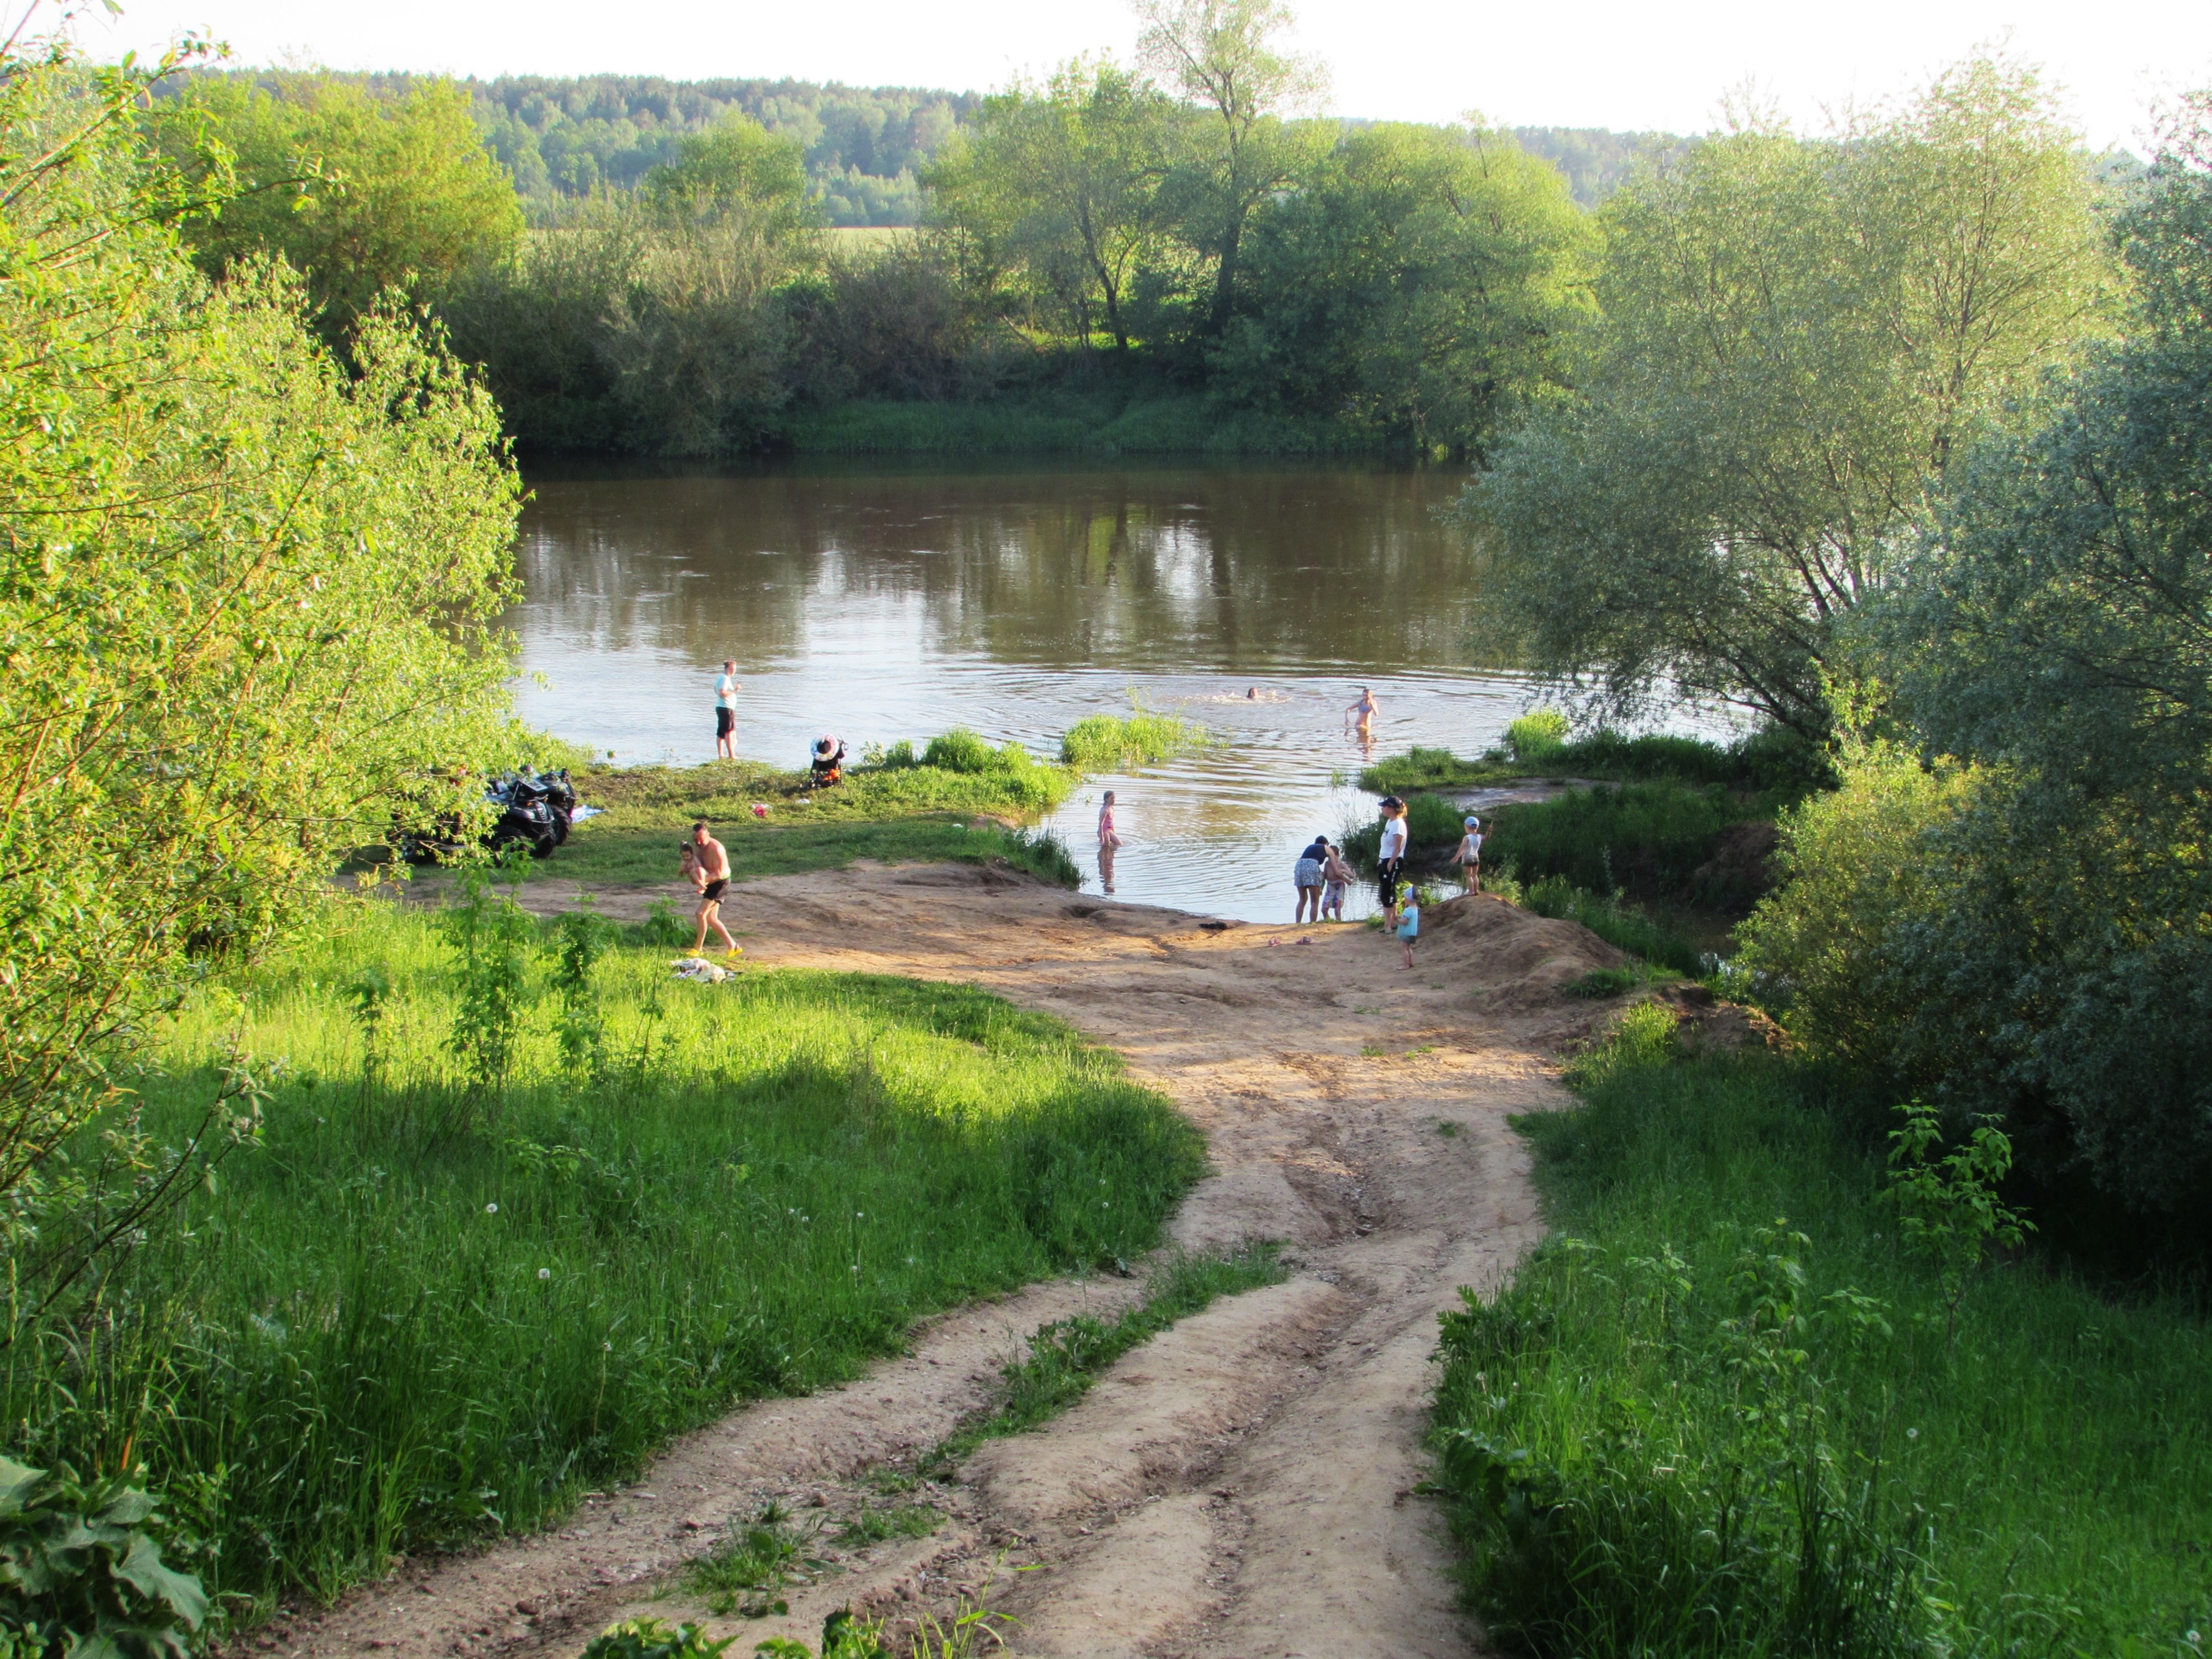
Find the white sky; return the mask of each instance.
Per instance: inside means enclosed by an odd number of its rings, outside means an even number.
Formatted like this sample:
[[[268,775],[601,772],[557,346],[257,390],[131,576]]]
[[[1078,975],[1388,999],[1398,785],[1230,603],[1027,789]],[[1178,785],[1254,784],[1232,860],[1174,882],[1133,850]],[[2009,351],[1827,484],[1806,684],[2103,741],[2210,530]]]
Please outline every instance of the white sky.
[[[2063,0],[1575,0],[1545,7],[1521,0],[1293,0],[1301,19],[1297,44],[1329,66],[1334,112],[1370,118],[1445,121],[1473,108],[1501,123],[1697,131],[1711,126],[1721,96],[1750,81],[1799,119],[1815,121],[1823,105],[1899,93],[1978,44],[2001,42],[2045,68],[2090,140],[2138,148],[2154,101],[2212,80],[2212,0],[2156,0],[2126,7]],[[624,6],[586,0],[125,0],[123,17],[81,16],[75,29],[84,46],[102,57],[156,48],[188,28],[228,41],[242,64],[290,61],[351,69],[400,69],[465,74],[624,72],[677,77],[769,76],[986,90],[1084,51],[1127,52],[1135,27],[1121,0],[657,0]]]

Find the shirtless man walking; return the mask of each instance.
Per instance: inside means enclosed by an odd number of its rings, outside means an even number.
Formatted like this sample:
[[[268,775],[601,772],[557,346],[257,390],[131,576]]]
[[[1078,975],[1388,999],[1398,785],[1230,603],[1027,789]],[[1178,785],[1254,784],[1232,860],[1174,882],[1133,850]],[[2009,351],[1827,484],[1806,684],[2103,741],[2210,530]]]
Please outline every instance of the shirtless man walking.
[[[730,878],[730,866],[726,848],[710,835],[707,821],[700,820],[693,825],[692,843],[695,861],[690,874],[700,897],[696,916],[698,933],[693,953],[702,951],[709,927],[718,933],[727,948],[725,954],[734,958],[742,951],[720,918],[720,906]]]

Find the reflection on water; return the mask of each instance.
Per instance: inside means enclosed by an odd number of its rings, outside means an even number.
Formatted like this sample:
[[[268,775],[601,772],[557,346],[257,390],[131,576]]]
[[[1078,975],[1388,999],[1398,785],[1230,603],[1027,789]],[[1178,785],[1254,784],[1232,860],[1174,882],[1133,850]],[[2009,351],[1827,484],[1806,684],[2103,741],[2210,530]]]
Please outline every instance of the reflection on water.
[[[739,753],[798,768],[815,735],[835,731],[854,746],[926,736],[960,723],[1048,754],[1073,720],[1139,698],[1206,724],[1223,745],[1140,777],[1092,780],[1053,819],[1096,884],[1097,793],[1115,787],[1123,848],[1114,872],[1117,896],[1254,919],[1289,919],[1297,849],[1369,807],[1347,781],[1368,753],[1347,731],[1343,708],[1369,684],[1382,704],[1372,753],[1427,743],[1472,752],[1489,744],[1527,700],[1517,680],[1461,667],[1470,597],[1464,553],[1434,514],[1459,489],[1456,474],[1300,466],[1044,469],[1002,465],[977,471],[780,467],[736,474],[538,476],[520,554],[526,597],[510,617],[529,674],[519,696],[526,719],[629,761],[712,757],[712,676],[725,656],[740,665]]]

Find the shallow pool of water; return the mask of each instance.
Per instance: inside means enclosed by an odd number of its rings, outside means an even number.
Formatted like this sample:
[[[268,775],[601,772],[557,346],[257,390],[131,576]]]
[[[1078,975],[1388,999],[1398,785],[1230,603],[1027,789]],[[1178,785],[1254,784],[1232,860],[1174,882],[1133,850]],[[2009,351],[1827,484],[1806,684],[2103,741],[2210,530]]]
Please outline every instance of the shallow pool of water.
[[[1196,720],[1220,738],[1216,747],[1136,775],[1090,779],[1051,819],[1097,890],[1095,824],[1099,793],[1115,788],[1124,847],[1115,869],[1117,896],[1249,920],[1290,919],[1297,850],[1373,812],[1350,780],[1368,758],[1421,743],[1474,754],[1494,742],[1531,695],[1519,678],[1464,666],[1471,593],[1465,550],[1437,515],[1462,484],[1457,473],[1299,465],[1113,467],[1002,464],[970,469],[790,465],[708,473],[650,469],[534,475],[520,556],[525,597],[508,619],[520,642],[524,718],[626,762],[706,760],[713,756],[712,680],[725,656],[739,663],[738,753],[798,768],[817,734],[836,732],[854,750],[965,725],[1051,757],[1063,732],[1084,714],[1144,705]],[[1343,713],[1364,684],[1382,703],[1372,744],[1358,741]]]

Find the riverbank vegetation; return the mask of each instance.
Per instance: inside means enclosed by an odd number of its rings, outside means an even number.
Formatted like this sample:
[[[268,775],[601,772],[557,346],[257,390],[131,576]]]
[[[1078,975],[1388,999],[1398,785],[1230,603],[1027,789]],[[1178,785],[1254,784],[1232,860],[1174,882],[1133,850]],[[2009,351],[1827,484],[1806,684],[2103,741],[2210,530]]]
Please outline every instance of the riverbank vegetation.
[[[1559,171],[1504,131],[1385,124],[1350,127],[1310,116],[1317,72],[1281,49],[1281,8],[1154,5],[1136,63],[1085,58],[979,100],[891,96],[865,145],[866,94],[723,82],[651,91],[617,82],[576,100],[544,85],[285,73],[194,76],[155,104],[148,126],[189,174],[238,182],[230,205],[189,230],[205,268],[221,273],[251,254],[280,253],[305,276],[337,339],[364,299],[403,275],[485,377],[514,437],[531,447],[656,455],[722,455],[778,446],[855,453],[947,448],[1465,453],[1507,414],[1561,385],[1569,337],[1584,317],[1599,234]],[[871,191],[900,196],[917,229],[865,245],[823,235]],[[1575,151],[1586,189],[1608,189],[1638,145],[1611,143]]]
[[[1468,1552],[1464,1582],[1491,1634],[1516,1653],[2191,1654],[2212,1613],[2198,1542],[2212,1518],[2211,1334],[2196,1305],[2150,1287],[2120,1300],[2039,1261],[2005,1255],[1972,1270],[1955,1304],[1941,1267],[1917,1249],[1889,1165],[1890,1094],[1863,1078],[1778,1056],[1683,1058],[1674,1051],[1673,1015],[1648,1009],[1571,1074],[1583,1101],[1572,1110],[1523,1118],[1556,1233],[1497,1298],[1446,1318],[1435,1438],[1440,1481]]]
[[[2029,82],[1982,75],[1940,84],[1910,125],[1832,152],[1818,210],[1764,221],[1805,164],[1778,134],[1749,133],[1690,157],[1673,186],[1627,205],[1618,253],[1646,232],[1702,250],[1695,293],[1615,267],[1598,368],[1575,395],[1504,441],[1463,507],[1491,561],[1490,620],[1600,710],[1627,708],[1662,683],[1739,702],[1826,754],[1827,777],[1778,813],[1772,890],[1749,914],[1715,983],[1778,1018],[1783,1052],[1679,1055],[1672,1012],[1635,1006],[1574,1073],[1582,1106],[1524,1122],[1561,1237],[1495,1301],[1447,1319],[1437,1445],[1474,1602],[1506,1644],[1526,1653],[2196,1653],[2209,1626],[2200,1540],[2212,1511],[2212,1444],[2206,1437],[2203,1185],[2212,1168],[2205,987],[2212,984],[2212,657],[2201,390],[2212,359],[2212,108],[2185,105],[2143,188],[2097,236]],[[2009,296],[1936,374],[1914,353],[1945,332],[1890,325],[1947,264],[1820,222],[1854,208],[1854,170],[1904,200],[1954,166],[2014,186],[1965,212],[1981,274]],[[1580,866],[1646,784],[1547,804],[1552,855]],[[1796,234],[1832,251],[1819,294],[1771,307],[1812,264],[1777,252]],[[1834,276],[1870,254],[1886,274],[1876,294]],[[1686,775],[1665,787],[1680,806],[1722,785]],[[1441,757],[1419,757],[1419,776],[1455,782]],[[1675,811],[1642,837],[1659,859]]]
[[[328,908],[317,937],[203,989],[149,1037],[130,1078],[152,1144],[177,1144],[240,1067],[255,1071],[259,1127],[153,1232],[102,1271],[97,1341],[38,1304],[39,1280],[12,1284],[1,1384],[13,1454],[42,1467],[150,1468],[210,1590],[237,1607],[293,1591],[326,1598],[404,1553],[538,1526],[736,1400],[842,1380],[898,1346],[917,1316],[1049,1274],[1136,1260],[1200,1165],[1199,1141],[1161,1098],[1126,1081],[1118,1061],[1059,1024],[967,988],[788,970],[708,986],[669,981],[666,946],[638,944],[584,910],[542,925],[479,883],[466,903],[434,917],[372,901]]]

